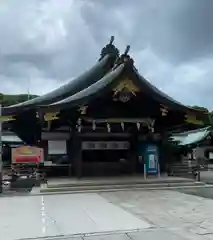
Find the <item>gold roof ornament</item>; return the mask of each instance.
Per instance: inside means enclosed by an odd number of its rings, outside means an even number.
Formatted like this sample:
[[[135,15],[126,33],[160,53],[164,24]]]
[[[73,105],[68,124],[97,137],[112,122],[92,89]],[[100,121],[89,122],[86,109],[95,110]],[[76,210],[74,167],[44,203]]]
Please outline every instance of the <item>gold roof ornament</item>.
[[[113,92],[114,92],[113,96],[116,97],[118,96],[118,94],[123,92],[126,93],[130,93],[135,96],[136,96],[136,93],[140,91],[138,87],[133,83],[133,81],[127,78],[124,78],[126,79],[120,81],[118,85],[114,88],[113,87]]]
[[[88,106],[80,106],[78,110],[79,111],[81,115],[85,115],[87,112]]]
[[[47,121],[56,120],[60,118],[57,116],[59,112],[49,112],[51,113],[46,113],[44,116],[44,120]]]

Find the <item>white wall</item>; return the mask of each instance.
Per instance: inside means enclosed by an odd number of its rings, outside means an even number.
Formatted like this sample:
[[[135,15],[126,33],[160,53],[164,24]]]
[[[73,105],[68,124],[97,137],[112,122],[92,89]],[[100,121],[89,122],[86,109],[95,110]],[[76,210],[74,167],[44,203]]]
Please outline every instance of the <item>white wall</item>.
[[[197,147],[196,150],[196,158],[207,159],[205,160],[209,159],[205,157],[205,151],[208,150],[212,150],[213,152],[213,146],[203,146],[201,147]]]
[[[56,140],[51,141],[53,140],[49,140],[48,143],[48,154],[53,155],[62,155],[67,154],[67,151],[66,140],[54,141]]]

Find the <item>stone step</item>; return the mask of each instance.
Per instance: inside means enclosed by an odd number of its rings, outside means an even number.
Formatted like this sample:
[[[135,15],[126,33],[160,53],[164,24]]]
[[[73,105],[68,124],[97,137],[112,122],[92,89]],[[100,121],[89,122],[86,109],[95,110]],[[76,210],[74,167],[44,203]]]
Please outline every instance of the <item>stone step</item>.
[[[188,173],[192,173],[192,170],[188,169],[171,169],[171,172],[175,173],[173,172],[181,173],[179,172]]]
[[[125,179],[117,179],[105,180],[107,179],[101,180],[97,179],[89,180],[83,180],[85,179],[74,181],[70,180],[70,182],[65,182],[59,183],[61,182],[56,183],[49,181],[48,180],[47,187],[50,188],[57,188],[85,186],[100,186],[102,187],[104,185],[110,186],[119,185],[131,185],[142,184],[140,185],[146,184],[144,185],[151,184],[172,184],[179,183],[177,184],[183,183],[190,182],[188,183],[194,182],[193,180],[181,178],[175,178],[171,177],[163,178],[152,178],[148,177],[145,181],[142,175],[140,179],[133,179],[129,178]]]
[[[178,173],[189,174],[194,174],[188,170],[186,171],[182,170],[176,171],[173,170],[173,171],[170,172],[173,173],[173,174],[176,173],[180,174]]]
[[[181,167],[179,168],[183,167],[187,167],[188,168],[190,166],[186,165],[184,165],[180,164],[182,165],[175,164],[170,167]]]
[[[172,174],[174,175],[172,176],[178,177],[182,177],[186,178],[195,179],[192,173],[181,172],[177,172]]]
[[[171,168],[172,171],[192,171],[188,168]]]
[[[60,187],[55,188],[51,187],[52,188],[46,187],[41,187],[40,192],[42,193],[61,192],[79,192],[98,191],[102,191],[129,190],[139,189],[143,190],[154,189],[159,189],[163,188],[164,189],[168,188],[169,189],[174,188],[191,187],[204,186],[205,184],[201,182],[189,181],[186,178],[185,182],[174,183],[163,183],[155,184],[157,183],[137,184],[124,184],[104,185],[94,185],[80,186]]]
[[[192,170],[191,170],[187,168],[188,169],[171,169],[171,171],[176,172],[192,172]]]
[[[176,171],[190,171],[190,168],[171,168],[171,170]]]
[[[171,168],[177,168],[181,169],[184,168],[182,169],[189,168],[188,166],[187,166],[171,166]]]
[[[193,175],[193,173],[189,171],[172,171],[173,174],[186,174],[184,175],[189,174]]]

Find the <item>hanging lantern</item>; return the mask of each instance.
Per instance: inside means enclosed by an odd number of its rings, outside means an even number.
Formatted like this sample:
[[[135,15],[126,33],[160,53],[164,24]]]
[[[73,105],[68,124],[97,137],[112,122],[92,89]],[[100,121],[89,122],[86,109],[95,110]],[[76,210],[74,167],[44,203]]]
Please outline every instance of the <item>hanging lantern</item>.
[[[121,127],[124,132],[124,122],[121,122]]]
[[[111,128],[109,123],[107,123],[107,131],[110,132],[111,132]]]
[[[82,126],[81,127],[82,120],[79,118],[77,122],[77,126],[78,132],[81,132]]]
[[[82,130],[81,126],[78,126],[78,132],[81,132],[81,128]]]
[[[154,132],[154,130],[155,120],[154,120],[151,122],[150,123],[148,126],[148,128],[153,134]]]
[[[96,130],[96,124],[94,119],[92,122],[92,127],[93,131]]]
[[[79,126],[80,124],[81,126],[82,121],[80,117],[77,122]]]
[[[140,130],[140,123],[138,122],[135,124],[137,125],[137,129]]]

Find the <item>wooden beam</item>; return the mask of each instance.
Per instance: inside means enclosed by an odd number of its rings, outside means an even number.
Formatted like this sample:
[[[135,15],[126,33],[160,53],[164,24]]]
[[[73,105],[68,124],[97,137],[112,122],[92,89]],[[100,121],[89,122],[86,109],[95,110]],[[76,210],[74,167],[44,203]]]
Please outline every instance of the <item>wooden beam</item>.
[[[147,123],[149,124],[154,122],[154,119],[148,118],[114,118],[98,119],[87,118],[82,117],[82,120],[89,122],[93,122],[95,120],[96,123],[123,123],[121,122],[126,123],[143,123],[147,124]]]

